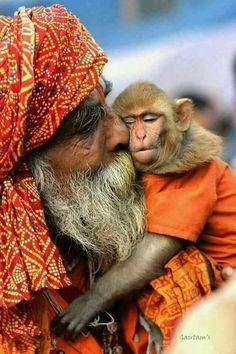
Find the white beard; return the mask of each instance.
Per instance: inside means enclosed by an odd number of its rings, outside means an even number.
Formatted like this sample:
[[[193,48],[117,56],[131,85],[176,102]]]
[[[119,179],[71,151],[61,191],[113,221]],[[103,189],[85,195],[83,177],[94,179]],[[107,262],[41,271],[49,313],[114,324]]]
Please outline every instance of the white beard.
[[[48,161],[40,156],[31,157],[29,165],[33,174],[45,208],[50,217],[50,221],[60,230],[61,234],[66,235],[75,241],[86,253],[93,262],[96,269],[100,269],[103,272],[109,269],[112,264],[125,260],[130,254],[136,243],[143,237],[144,219],[144,212],[143,193],[141,187],[136,184],[135,180],[136,176],[132,161],[128,153],[121,152],[116,155],[113,162],[106,167],[102,167],[95,172],[75,172],[62,176],[56,177]]]

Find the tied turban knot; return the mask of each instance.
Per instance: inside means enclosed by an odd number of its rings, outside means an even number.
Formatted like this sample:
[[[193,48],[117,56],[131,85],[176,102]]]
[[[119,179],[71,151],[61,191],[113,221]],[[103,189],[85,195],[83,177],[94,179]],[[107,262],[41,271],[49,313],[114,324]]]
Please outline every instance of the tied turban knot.
[[[21,301],[31,299],[36,291],[46,288],[60,288],[70,283],[58,251],[49,236],[39,195],[32,176],[27,167],[20,159],[31,150],[45,143],[53,134],[60,124],[63,118],[77,106],[96,86],[104,65],[107,60],[104,53],[78,19],[61,5],[55,5],[51,7],[37,7],[30,9],[21,8],[15,13],[14,18],[0,16],[0,196],[1,200],[0,209],[0,314],[3,330],[8,331],[6,322],[9,322],[10,310]],[[8,335],[13,338],[19,332],[9,331]]]

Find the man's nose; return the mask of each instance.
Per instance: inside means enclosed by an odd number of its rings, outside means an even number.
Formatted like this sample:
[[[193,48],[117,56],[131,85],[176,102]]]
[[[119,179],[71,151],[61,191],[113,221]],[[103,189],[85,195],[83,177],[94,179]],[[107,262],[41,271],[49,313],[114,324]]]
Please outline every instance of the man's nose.
[[[114,113],[112,111],[111,116],[112,114],[112,119],[110,119],[108,132],[107,141],[107,150],[112,151],[116,149],[120,146],[128,146],[129,140],[129,131],[127,127],[123,121]]]

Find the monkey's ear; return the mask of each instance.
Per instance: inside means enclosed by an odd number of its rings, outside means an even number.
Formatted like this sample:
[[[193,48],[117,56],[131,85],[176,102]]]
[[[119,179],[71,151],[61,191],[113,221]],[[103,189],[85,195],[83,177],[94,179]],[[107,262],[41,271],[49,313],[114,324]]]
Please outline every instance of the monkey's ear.
[[[193,105],[192,100],[191,100],[187,98],[183,98],[175,100],[176,106],[176,124],[180,131],[186,131],[189,127],[192,120],[193,114]]]

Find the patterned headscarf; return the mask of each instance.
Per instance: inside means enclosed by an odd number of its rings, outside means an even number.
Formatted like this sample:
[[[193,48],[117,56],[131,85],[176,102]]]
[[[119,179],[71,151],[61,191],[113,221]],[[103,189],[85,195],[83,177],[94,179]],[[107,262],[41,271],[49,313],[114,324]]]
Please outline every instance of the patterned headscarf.
[[[105,55],[85,28],[75,16],[60,5],[55,5],[49,8],[41,7],[29,9],[21,8],[15,13],[14,18],[0,16],[0,201],[0,307],[7,309],[15,305],[24,299],[31,299],[33,293],[43,288],[58,288],[70,284],[58,251],[50,239],[37,189],[32,176],[20,159],[29,151],[45,143],[52,135],[60,124],[63,118],[71,111],[95,88],[103,67],[107,60]]]

